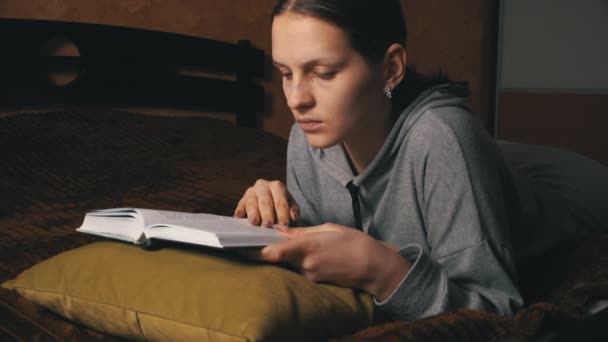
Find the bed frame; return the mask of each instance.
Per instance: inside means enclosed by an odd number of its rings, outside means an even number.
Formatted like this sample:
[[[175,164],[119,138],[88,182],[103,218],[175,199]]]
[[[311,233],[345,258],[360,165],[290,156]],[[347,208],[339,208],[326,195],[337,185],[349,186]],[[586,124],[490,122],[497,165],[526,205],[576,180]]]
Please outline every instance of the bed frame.
[[[74,232],[84,212],[94,207],[111,207],[121,205],[160,206],[188,211],[205,211],[225,215],[232,211],[240,193],[256,179],[266,176],[278,179],[284,172],[285,140],[270,133],[244,127],[255,127],[264,108],[265,91],[258,81],[264,77],[265,54],[245,40],[231,43],[171,33],[95,24],[0,18],[0,113],[16,113],[0,117],[1,164],[0,173],[0,283],[34,264],[60,252],[89,243],[88,238]],[[56,340],[115,341],[113,337],[79,326],[27,301],[13,292],[0,288],[0,341]],[[195,112],[228,114],[234,120],[200,117],[171,117],[182,109]],[[147,109],[162,110],[166,115],[142,115]],[[67,82],[57,82],[57,74],[69,77]],[[61,206],[49,216],[50,205]],[[113,185],[106,185],[109,176]]]
[[[256,114],[264,110],[264,88],[254,83],[255,78],[264,77],[264,52],[252,47],[249,41],[241,40],[236,44],[171,33],[96,24],[36,20],[0,19],[0,32],[5,33],[0,48],[0,109],[20,108],[31,106],[91,105],[142,106],[180,108],[214,112],[231,112],[236,114],[237,125],[256,127]],[[42,47],[58,39],[71,41],[79,51],[76,56],[47,55]],[[46,76],[48,72],[67,69],[78,70],[77,77],[66,85],[58,85],[50,82]]]

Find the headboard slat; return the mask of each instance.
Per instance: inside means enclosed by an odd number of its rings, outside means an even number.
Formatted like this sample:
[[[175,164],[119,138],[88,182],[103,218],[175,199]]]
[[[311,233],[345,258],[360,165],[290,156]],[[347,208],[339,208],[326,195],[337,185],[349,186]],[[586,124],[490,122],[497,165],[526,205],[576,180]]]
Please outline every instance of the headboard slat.
[[[255,126],[257,113],[264,110],[264,89],[253,80],[264,75],[264,53],[245,41],[230,43],[171,33],[96,24],[38,20],[0,19],[0,32],[6,40],[0,47],[0,71],[3,75],[0,79],[0,107],[6,108],[27,106],[84,104],[103,105],[166,106],[220,112],[236,112],[238,123],[248,126]],[[57,37],[73,43],[78,52],[74,55],[50,55],[42,48]],[[75,80],[66,85],[58,85],[48,80],[49,72],[75,68]],[[180,74],[183,68],[207,72],[202,76]]]

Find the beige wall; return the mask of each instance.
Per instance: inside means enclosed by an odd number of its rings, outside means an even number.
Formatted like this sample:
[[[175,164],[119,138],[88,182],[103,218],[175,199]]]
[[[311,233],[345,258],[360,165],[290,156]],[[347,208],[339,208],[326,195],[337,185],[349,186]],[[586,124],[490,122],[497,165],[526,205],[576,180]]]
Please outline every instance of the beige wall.
[[[52,0],[1,0],[0,5],[0,17],[59,20],[109,24],[173,32],[232,42],[242,39],[250,39],[254,46],[264,50],[270,56],[270,13],[277,0]],[[495,19],[490,12],[495,0],[462,0],[455,2],[440,0],[402,0],[408,14],[411,41],[409,48],[410,60],[422,71],[434,71],[441,68],[454,78],[470,80],[473,91],[471,102],[483,122],[487,121],[493,89],[493,78],[494,72],[491,56],[493,40],[491,27]],[[268,94],[267,108],[261,123],[264,129],[286,137],[293,121],[282,97],[279,78],[268,66],[267,79],[263,83]]]

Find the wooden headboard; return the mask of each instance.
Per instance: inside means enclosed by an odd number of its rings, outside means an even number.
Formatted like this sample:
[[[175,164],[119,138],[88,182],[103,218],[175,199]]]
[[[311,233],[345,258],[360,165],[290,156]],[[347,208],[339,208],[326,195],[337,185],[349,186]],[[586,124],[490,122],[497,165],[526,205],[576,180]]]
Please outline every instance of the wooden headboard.
[[[236,124],[251,127],[256,125],[256,114],[264,111],[264,89],[253,80],[264,75],[264,52],[249,45],[249,41],[243,40],[235,44],[171,33],[96,24],[38,20],[0,19],[0,28],[3,38],[0,50],[0,109],[52,105],[119,105],[182,108],[214,112],[231,112],[236,114]],[[68,69],[76,70],[76,78],[65,84],[57,84],[48,79],[49,72]],[[77,50],[75,54],[52,55],[48,53],[49,44],[70,41]]]

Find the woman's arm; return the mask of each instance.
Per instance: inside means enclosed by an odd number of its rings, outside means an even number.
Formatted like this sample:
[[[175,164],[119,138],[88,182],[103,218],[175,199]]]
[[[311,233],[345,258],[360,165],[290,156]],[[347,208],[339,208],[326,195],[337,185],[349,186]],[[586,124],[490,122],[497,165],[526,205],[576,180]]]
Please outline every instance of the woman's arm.
[[[377,298],[387,298],[394,290],[402,279],[409,271],[411,264],[390,248],[366,234],[358,230],[334,224],[324,224],[319,226],[302,228],[291,228],[281,225],[275,226],[287,240],[266,247],[256,254],[249,254],[259,260],[270,262],[285,262],[297,269],[308,279],[317,282],[327,282],[346,287],[359,288],[364,290]]]
[[[504,164],[493,140],[479,127],[470,113],[447,107],[426,115],[412,134],[412,141],[417,141],[414,180],[420,195],[419,204],[424,216],[427,246],[413,245],[403,247],[399,253],[413,264],[412,269],[392,295],[385,301],[375,301],[379,306],[397,319],[414,319],[460,308],[472,308],[509,315],[523,303],[516,285],[516,274],[510,236],[509,219],[506,208],[509,204],[505,200]]]

